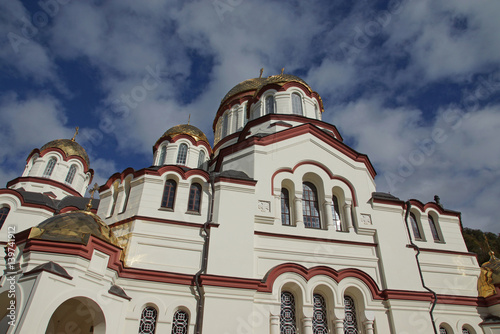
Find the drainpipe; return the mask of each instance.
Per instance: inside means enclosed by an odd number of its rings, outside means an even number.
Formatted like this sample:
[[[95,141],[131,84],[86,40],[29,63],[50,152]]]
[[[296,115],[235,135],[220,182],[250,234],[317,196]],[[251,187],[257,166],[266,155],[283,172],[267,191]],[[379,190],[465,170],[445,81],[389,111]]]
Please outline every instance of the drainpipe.
[[[204,306],[205,301],[204,296],[202,289],[201,275],[206,273],[208,258],[208,251],[210,235],[210,225],[213,221],[214,197],[214,187],[215,173],[210,175],[211,197],[209,209],[207,222],[203,224],[202,230],[200,232],[204,239],[204,242],[202,252],[202,258],[201,267],[199,271],[195,274],[194,282],[195,282],[198,298],[197,303],[197,309],[195,329],[195,334],[200,334],[202,333]]]
[[[419,260],[420,250],[417,245],[413,243],[410,231],[408,220],[410,213],[411,205],[410,201],[406,201],[406,207],[405,222],[410,242],[410,243],[417,251],[416,255],[415,255],[418,268],[423,287],[428,291],[433,294],[433,303],[431,308],[429,312],[431,319],[434,331],[435,334],[438,334],[433,314],[433,312],[437,302],[437,294],[432,290],[426,286],[422,272]]]

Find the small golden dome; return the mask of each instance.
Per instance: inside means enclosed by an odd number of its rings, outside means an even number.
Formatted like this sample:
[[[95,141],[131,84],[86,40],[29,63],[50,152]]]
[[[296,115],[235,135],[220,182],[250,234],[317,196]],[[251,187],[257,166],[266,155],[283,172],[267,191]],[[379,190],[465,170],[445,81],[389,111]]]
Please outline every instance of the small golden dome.
[[[87,166],[90,166],[89,158],[84,148],[75,141],[70,139],[58,139],[49,142],[43,146],[40,150],[41,153],[46,149],[52,148],[56,148],[60,149],[68,156],[77,156],[82,158],[86,162]]]
[[[500,261],[496,256],[495,258],[494,252],[490,251],[490,259],[481,266],[481,271],[480,276],[478,280],[478,291],[480,297],[487,297],[497,294],[496,290],[495,285],[500,285]]]
[[[245,92],[252,92],[252,94],[257,92],[266,85],[271,84],[278,84],[282,85],[288,82],[298,82],[305,85],[312,93],[312,91],[310,87],[305,81],[298,77],[293,75],[287,74],[279,74],[263,78],[255,78],[246,80],[238,84],[231,89],[225,96],[221,102],[221,106],[225,102],[231,97],[239,94]]]
[[[35,227],[31,228],[29,239],[35,239],[66,242],[78,243],[86,245],[91,235],[118,246],[117,240],[108,225],[101,220],[97,215],[89,211],[83,211],[79,210],[57,215],[47,219]]]
[[[171,128],[164,133],[162,137],[169,136],[173,138],[178,135],[184,134],[192,137],[197,141],[204,141],[208,144],[209,144],[208,140],[206,136],[201,130],[194,126],[187,124],[180,124]]]

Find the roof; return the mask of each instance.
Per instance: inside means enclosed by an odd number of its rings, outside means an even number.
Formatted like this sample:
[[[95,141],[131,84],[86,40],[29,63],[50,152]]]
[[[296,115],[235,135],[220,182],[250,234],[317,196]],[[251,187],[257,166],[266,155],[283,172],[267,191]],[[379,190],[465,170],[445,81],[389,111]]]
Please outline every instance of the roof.
[[[29,238],[43,240],[67,242],[77,243],[87,245],[90,235],[118,246],[117,240],[111,231],[108,225],[101,220],[98,216],[89,211],[79,210],[61,214],[51,217],[31,229]]]
[[[231,89],[224,97],[221,102],[221,106],[225,102],[231,97],[239,94],[245,92],[255,92],[259,90],[266,85],[271,84],[283,84],[289,82],[298,82],[303,84],[311,91],[312,91],[308,84],[300,78],[296,76],[288,74],[281,74],[277,75],[270,76],[266,78],[255,78],[246,80],[238,84]]]
[[[77,156],[82,158],[86,163],[88,167],[90,165],[89,158],[84,148],[75,141],[70,139],[58,139],[49,142],[41,147],[40,152],[42,152],[47,149],[52,148],[56,148],[60,149],[68,156]]]
[[[169,136],[173,138],[178,135],[184,134],[192,137],[197,141],[204,141],[209,144],[208,140],[206,136],[201,130],[194,126],[189,124],[180,124],[171,128],[164,133],[162,137]]]
[[[22,196],[24,202],[27,203],[41,205],[46,206],[53,209],[57,212],[64,208],[69,207],[75,207],[81,210],[85,209],[89,201],[88,197],[67,196],[60,200],[56,200],[52,198],[45,194],[34,192],[26,191],[22,189],[11,189],[17,192]],[[92,209],[97,209],[99,205],[100,199],[92,199]]]

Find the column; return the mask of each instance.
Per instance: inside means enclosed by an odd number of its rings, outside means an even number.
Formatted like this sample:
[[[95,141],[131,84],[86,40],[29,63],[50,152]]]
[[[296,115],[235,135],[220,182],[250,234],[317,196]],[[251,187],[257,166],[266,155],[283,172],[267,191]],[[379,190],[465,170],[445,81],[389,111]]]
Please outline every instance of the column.
[[[304,334],[313,334],[312,321],[312,317],[304,317],[302,321],[303,322]]]
[[[332,199],[330,198],[325,198],[324,207],[325,212],[326,222],[325,226],[330,230],[331,229],[335,230],[335,228],[333,225],[332,205]]]
[[[335,319],[334,322],[334,328],[333,333],[336,334],[344,334],[343,319]]]
[[[295,220],[296,226],[300,226],[302,224],[303,226],[303,217],[302,198],[302,194],[295,194],[294,205],[295,216]]]
[[[271,314],[270,317],[270,334],[280,334],[280,315]]]
[[[346,203],[344,205],[344,218],[346,226],[346,230],[350,232],[351,230],[352,232],[353,228],[351,216],[351,202],[347,202],[346,200]]]
[[[279,224],[283,223],[281,221],[281,195],[280,191],[276,191],[276,189],[275,188],[275,193],[277,193],[280,195],[274,195],[274,202],[275,214],[274,212],[275,223]]]
[[[365,333],[368,334],[374,334],[374,330],[373,326],[374,322],[373,320],[366,320],[363,322]]]

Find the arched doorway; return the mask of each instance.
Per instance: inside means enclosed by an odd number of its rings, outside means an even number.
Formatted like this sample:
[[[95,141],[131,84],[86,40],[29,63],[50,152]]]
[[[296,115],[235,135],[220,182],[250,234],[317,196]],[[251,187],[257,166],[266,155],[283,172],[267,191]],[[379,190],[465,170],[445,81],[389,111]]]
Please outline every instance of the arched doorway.
[[[89,333],[104,334],[106,325],[104,315],[98,304],[92,300],[84,297],[75,297],[65,301],[55,310],[50,319],[46,330],[46,334],[70,333],[78,333],[85,334]]]
[[[0,333],[7,333],[8,329],[10,328],[12,324],[17,324],[17,312],[16,305],[17,301],[14,293],[9,293],[9,291],[4,291],[0,296]]]

